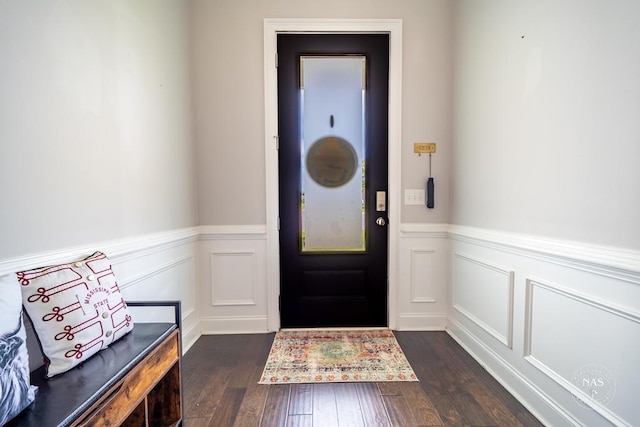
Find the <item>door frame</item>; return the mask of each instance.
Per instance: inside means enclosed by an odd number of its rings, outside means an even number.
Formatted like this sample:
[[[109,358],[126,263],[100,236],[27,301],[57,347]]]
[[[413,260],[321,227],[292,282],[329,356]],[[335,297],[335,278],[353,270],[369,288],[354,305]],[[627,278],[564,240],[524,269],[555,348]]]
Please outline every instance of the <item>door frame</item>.
[[[279,208],[278,161],[278,120],[277,71],[276,67],[277,55],[277,34],[282,33],[389,33],[389,69],[388,142],[388,204],[390,208],[388,215],[388,327],[395,330],[397,322],[398,263],[399,235],[401,208],[401,110],[402,75],[402,19],[295,19],[265,18],[264,23],[264,71],[265,103],[264,109],[265,127],[265,174],[266,196],[266,244],[267,318],[269,332],[280,330],[279,294],[280,290],[279,230],[278,224]]]

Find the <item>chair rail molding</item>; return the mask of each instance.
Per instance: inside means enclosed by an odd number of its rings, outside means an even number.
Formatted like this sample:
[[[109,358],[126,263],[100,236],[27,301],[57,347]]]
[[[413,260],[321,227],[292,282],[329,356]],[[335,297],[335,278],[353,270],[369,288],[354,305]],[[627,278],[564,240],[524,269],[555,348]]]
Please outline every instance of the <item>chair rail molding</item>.
[[[455,225],[448,225],[448,235],[452,240],[463,241],[507,251],[543,261],[604,275],[614,278],[640,284],[640,250],[615,247],[535,236],[471,227]]]
[[[0,261],[0,275],[16,271],[65,262],[81,256],[87,255],[99,250],[108,255],[111,260],[120,262],[188,243],[195,243],[200,237],[200,227],[185,228],[124,238],[86,244],[9,258]]]

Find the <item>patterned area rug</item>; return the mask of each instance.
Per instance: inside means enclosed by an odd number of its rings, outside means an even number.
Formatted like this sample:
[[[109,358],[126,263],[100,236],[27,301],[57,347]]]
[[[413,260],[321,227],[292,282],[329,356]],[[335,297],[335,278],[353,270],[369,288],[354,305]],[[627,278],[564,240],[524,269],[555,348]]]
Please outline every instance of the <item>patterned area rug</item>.
[[[387,329],[363,330],[349,330],[345,329],[323,330],[308,329],[310,330],[288,330],[277,332],[259,384],[306,383],[339,382],[376,382],[399,381],[419,381],[391,331]]]

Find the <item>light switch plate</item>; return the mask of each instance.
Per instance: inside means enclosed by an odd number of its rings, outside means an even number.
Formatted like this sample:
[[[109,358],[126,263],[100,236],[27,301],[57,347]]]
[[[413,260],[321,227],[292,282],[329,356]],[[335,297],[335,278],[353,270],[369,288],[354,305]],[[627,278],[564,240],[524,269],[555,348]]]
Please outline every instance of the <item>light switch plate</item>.
[[[425,189],[405,189],[404,196],[404,205],[425,205]]]

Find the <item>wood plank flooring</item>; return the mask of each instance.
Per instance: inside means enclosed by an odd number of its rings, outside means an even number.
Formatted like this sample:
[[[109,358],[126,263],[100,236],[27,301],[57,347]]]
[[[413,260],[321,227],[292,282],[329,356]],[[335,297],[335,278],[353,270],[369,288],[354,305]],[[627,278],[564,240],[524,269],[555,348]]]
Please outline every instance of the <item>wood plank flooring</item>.
[[[182,362],[183,376],[185,423],[186,427],[217,426],[316,426],[521,426],[530,427],[542,425],[445,332],[395,332],[398,342],[421,382],[307,384],[291,385],[257,385],[275,334],[202,336],[185,355]]]

